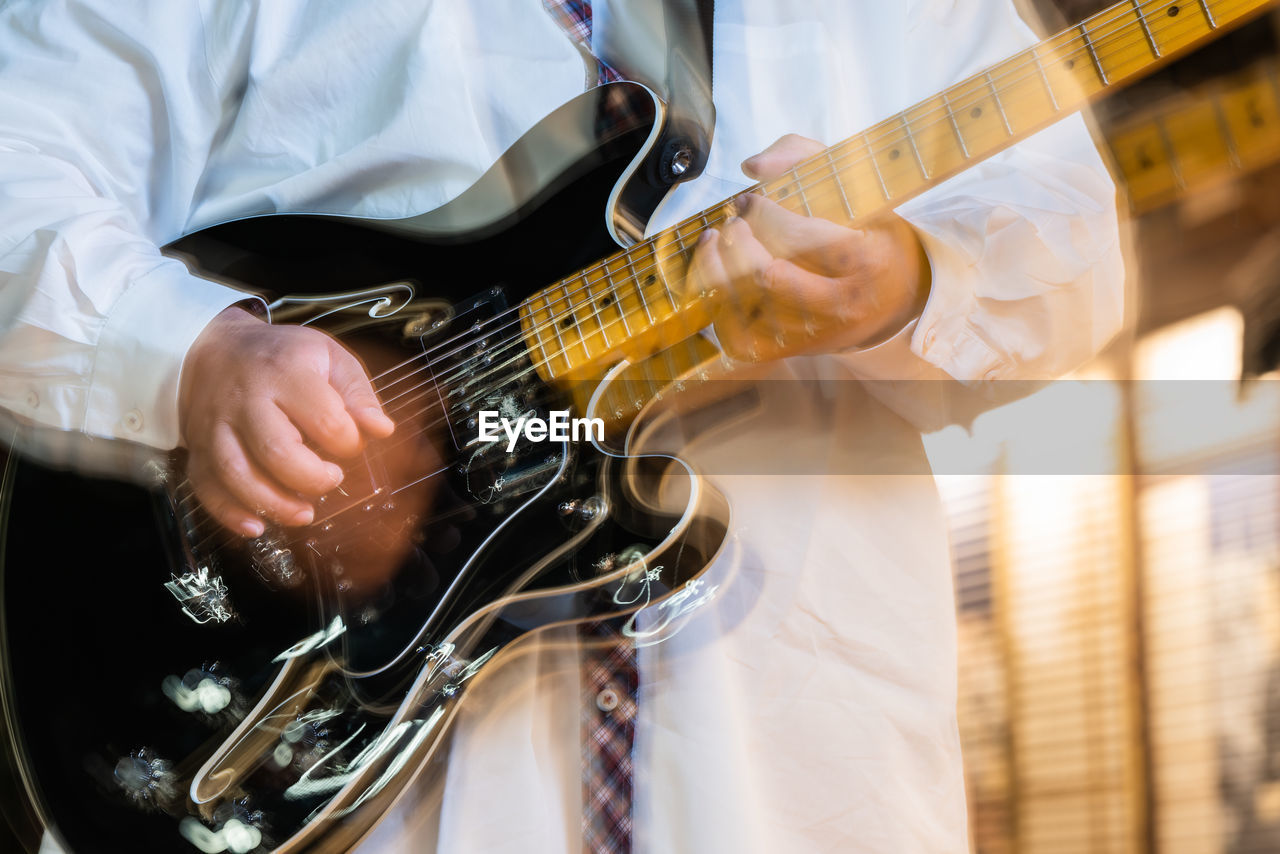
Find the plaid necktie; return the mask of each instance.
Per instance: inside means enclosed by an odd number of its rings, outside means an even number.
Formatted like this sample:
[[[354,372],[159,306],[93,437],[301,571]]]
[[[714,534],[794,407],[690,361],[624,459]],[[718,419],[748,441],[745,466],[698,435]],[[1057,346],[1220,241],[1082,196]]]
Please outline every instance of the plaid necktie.
[[[638,678],[634,645],[604,622],[583,625],[580,633],[584,646],[582,669],[583,690],[582,707],[583,746],[583,841],[585,854],[628,854],[632,849],[632,800],[633,752]]]
[[[590,55],[594,56],[591,51],[592,17],[591,0],[543,0],[543,5],[552,15],[563,30]],[[622,79],[615,70],[597,58],[599,84]]]
[[[584,854],[630,854],[632,847],[632,759],[638,678],[634,645],[616,632],[607,622],[584,624],[580,630],[584,651],[582,663],[583,812],[582,829]],[[544,5],[570,37],[590,54],[592,15],[590,0],[542,0]],[[625,129],[636,110],[620,96],[604,103],[600,120],[618,131]],[[598,85],[622,79],[614,69],[596,58]]]

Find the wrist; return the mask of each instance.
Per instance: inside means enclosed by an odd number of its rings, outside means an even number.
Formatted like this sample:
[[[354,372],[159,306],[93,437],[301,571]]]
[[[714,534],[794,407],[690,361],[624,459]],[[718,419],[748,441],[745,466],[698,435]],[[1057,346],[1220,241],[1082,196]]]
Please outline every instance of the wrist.
[[[932,268],[925,248],[914,228],[897,216],[888,231],[893,235],[895,250],[889,254],[896,260],[889,265],[886,272],[891,281],[883,293],[886,298],[882,303],[884,310],[874,330],[866,334],[848,349],[869,349],[892,339],[921,314],[930,295],[932,283]]]

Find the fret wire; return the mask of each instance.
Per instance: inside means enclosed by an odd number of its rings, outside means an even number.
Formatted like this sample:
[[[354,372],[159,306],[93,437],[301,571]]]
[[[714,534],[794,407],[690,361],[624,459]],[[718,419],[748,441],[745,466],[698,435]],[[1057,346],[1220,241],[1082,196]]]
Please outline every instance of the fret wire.
[[[591,305],[593,314],[598,325],[604,346],[606,350],[612,346],[607,333],[607,329],[599,310],[598,301],[583,276],[584,288],[581,289],[586,291],[587,297]]]
[[[800,182],[797,167],[792,167],[789,171],[794,174],[793,182],[795,193],[799,195],[801,204],[803,206],[806,216],[812,216],[812,212],[803,189]]]
[[[1013,131],[996,87],[989,70],[983,72],[985,78],[992,93],[992,97],[1007,133],[1012,135]]]
[[[1180,190],[1185,190],[1186,184],[1172,144],[1172,141],[1168,134],[1163,117],[1156,117],[1155,124],[1176,183]]]
[[[872,147],[866,132],[862,132],[861,136],[868,151],[871,163],[885,198],[887,202],[891,197],[875,155],[875,151]]]
[[[683,236],[679,234],[678,226],[672,229],[672,233],[675,241],[679,244],[678,254],[689,256],[689,248],[686,244]],[[697,216],[703,228],[706,229],[711,226],[705,213],[699,213]],[[686,264],[690,261],[692,257],[685,257]]]
[[[530,324],[537,340],[537,345],[541,353],[541,358],[545,361],[549,361],[549,351],[548,351],[542,335],[542,329],[543,325],[537,320],[536,311],[533,310],[531,305],[529,317],[530,317]]]
[[[947,115],[956,137],[963,155],[966,160],[970,159],[970,155],[954,113],[949,97],[943,91],[942,98]]]
[[[612,296],[612,303],[619,314],[619,318],[621,321],[627,338],[630,338],[633,334],[628,322],[626,312],[622,303],[621,297],[606,269],[604,279]]]
[[[685,241],[683,235],[676,231],[676,238],[680,246],[680,253],[683,257],[684,262],[686,266],[692,262],[693,251]],[[696,215],[699,225],[699,236],[704,232],[715,227],[705,211],[700,212]],[[696,248],[696,242],[693,247]]]
[[[662,265],[664,260],[659,257],[659,245],[654,242],[654,262],[658,267],[662,280],[664,288],[667,292],[668,298],[672,306],[673,312],[680,310],[679,303],[675,298],[676,291],[671,288]],[[700,215],[700,220],[705,224],[706,218]]]
[[[842,204],[849,219],[851,220],[855,219],[855,215],[854,210],[848,198],[840,176],[840,171],[837,167],[832,154],[832,148],[827,148],[824,153],[829,165],[832,174],[830,179],[835,182]]]
[[[1130,0],[1133,6],[1152,52],[1156,58],[1160,58],[1162,54],[1155,40],[1152,32],[1149,26],[1142,8],[1144,0]]]
[[[1101,63],[1085,23],[1083,22],[1078,26],[1081,33],[1088,52],[1099,74],[1103,84],[1109,86],[1110,82],[1108,77]]]
[[[1216,29],[1218,25],[1209,7],[1207,0],[1198,0],[1198,3],[1211,29]]]
[[[675,382],[678,372],[674,363],[672,353],[672,348],[665,348],[662,352],[664,362],[665,362],[668,374],[667,382]]]
[[[657,272],[657,276],[661,282],[662,287],[668,298],[673,313],[678,312],[679,308],[678,304],[674,297],[674,293],[669,284],[666,272],[663,266],[663,260],[659,256],[659,245],[654,242],[652,252],[653,261],[652,266]]]
[[[582,328],[576,314],[576,307],[573,302],[571,293],[568,288],[568,279],[562,279],[561,284],[561,288],[564,293],[564,297],[568,310],[566,319],[576,326],[580,344],[588,361],[592,360],[592,354],[586,342],[586,337],[582,332]]]
[[[1050,100],[1051,105],[1055,113],[1060,111],[1059,105],[1043,64],[1038,52],[1039,45],[1035,45],[1031,51],[1040,76]]]
[[[636,270],[632,260],[631,251],[627,250],[624,254],[623,257],[630,272],[630,279],[634,284],[634,288],[640,303],[644,311],[650,327],[656,326],[656,320],[650,309],[647,301],[645,297],[639,275]]]
[[[1228,151],[1229,159],[1233,168],[1241,169],[1242,163],[1234,137],[1231,130],[1219,95],[1212,95],[1211,100],[1214,113]]]
[[[920,154],[915,140],[911,130],[909,119],[905,111],[899,114],[901,120],[909,143],[919,168],[925,180],[929,180],[931,176]]]
[[[543,295],[544,304],[548,312],[551,327],[558,345],[558,352],[554,354],[550,354],[548,361],[556,355],[561,356],[565,361],[568,368],[572,368],[572,364],[567,354],[567,350],[560,332],[560,327],[556,311],[552,309],[549,294],[544,290]]]

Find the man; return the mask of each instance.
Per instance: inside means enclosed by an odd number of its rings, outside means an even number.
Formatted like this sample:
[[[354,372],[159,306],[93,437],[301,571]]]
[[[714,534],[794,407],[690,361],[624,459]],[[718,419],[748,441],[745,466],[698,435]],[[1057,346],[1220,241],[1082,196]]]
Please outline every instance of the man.
[[[954,626],[943,521],[915,429],[972,417],[993,380],[1054,377],[1099,349],[1119,326],[1122,300],[1112,187],[1080,121],[1073,119],[998,156],[904,207],[883,227],[856,233],[819,220],[799,220],[762,201],[699,247],[693,273],[702,283],[765,296],[772,309],[847,313],[850,324],[807,356],[777,363],[753,420],[691,441],[686,454],[717,478],[734,503],[734,537],[714,572],[735,571],[735,581],[670,642],[639,649],[640,692],[635,710],[635,851],[959,851],[966,845],[962,773],[954,716]],[[352,358],[318,333],[271,328],[234,306],[244,295],[197,279],[155,249],[183,233],[252,213],[306,210],[398,218],[431,209],[461,192],[522,132],[584,86],[583,57],[536,0],[459,4],[388,0],[353,7],[335,2],[78,3],[11,2],[0,13],[0,310],[7,322],[0,399],[21,423],[164,447],[187,443],[199,494],[228,528],[257,534],[259,509],[283,524],[305,524],[313,497],[336,482],[332,461],[391,429]],[[705,175],[674,192],[657,217],[662,226],[718,201],[828,145],[1032,42],[1009,2],[850,4],[743,0],[715,4],[716,133]],[[367,843],[367,850],[572,851],[581,849],[580,679],[549,654],[518,661],[489,682],[458,725],[444,790],[401,805]],[[729,316],[715,330],[732,350],[747,351],[758,330]],[[597,4],[593,45],[606,54],[619,1]],[[774,475],[743,464],[774,456]],[[923,381],[861,386],[854,379]]]

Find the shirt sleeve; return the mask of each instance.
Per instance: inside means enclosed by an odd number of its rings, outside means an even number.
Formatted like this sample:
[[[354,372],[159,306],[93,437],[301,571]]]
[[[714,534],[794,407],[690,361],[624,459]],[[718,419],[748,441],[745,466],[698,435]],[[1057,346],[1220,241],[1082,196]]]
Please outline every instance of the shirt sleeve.
[[[180,236],[224,107],[205,63],[201,19],[195,3],[95,2],[42,3],[19,0],[0,6],[0,404],[27,427],[50,428],[168,448],[179,443],[177,396],[182,361],[191,343],[213,316],[247,294],[192,275],[181,262],[162,256],[157,247]]]
[[[1121,328],[1124,311],[1124,274],[1114,186],[1081,116],[1073,116],[973,167],[897,210],[917,230],[932,267],[932,290],[920,317],[897,335],[870,349],[843,354],[841,358],[883,401],[925,430],[969,421],[983,410],[1027,393],[1034,383],[1006,381],[1045,381],[1068,372],[1099,351]],[[919,0],[907,17],[905,74],[914,74],[912,89],[923,99],[1038,41],[1007,1],[973,4]]]

